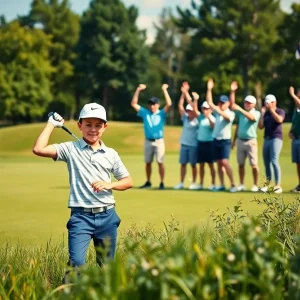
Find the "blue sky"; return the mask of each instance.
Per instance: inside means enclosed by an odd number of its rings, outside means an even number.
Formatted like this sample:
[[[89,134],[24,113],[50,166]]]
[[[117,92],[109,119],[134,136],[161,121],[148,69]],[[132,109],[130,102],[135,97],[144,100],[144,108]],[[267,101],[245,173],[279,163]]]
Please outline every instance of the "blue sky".
[[[133,5],[137,6],[139,9],[139,17],[137,23],[139,27],[143,29],[147,29],[147,35],[149,44],[153,41],[155,35],[155,31],[153,27],[153,22],[156,22],[160,14],[163,7],[171,7],[175,10],[177,5],[183,8],[190,7],[190,0],[123,0],[126,6]],[[8,21],[14,18],[18,15],[23,15],[28,13],[30,6],[31,0],[0,0],[0,14],[4,14]],[[81,14],[89,5],[89,0],[70,0],[71,7],[76,13]],[[292,2],[300,3],[300,0],[281,0],[281,5],[284,10],[288,10]]]

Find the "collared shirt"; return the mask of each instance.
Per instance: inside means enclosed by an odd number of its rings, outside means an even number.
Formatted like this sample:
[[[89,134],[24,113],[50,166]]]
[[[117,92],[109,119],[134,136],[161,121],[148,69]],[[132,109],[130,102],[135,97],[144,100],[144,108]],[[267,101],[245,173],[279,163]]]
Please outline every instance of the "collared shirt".
[[[139,111],[138,111],[137,115],[143,119],[144,126],[144,130],[145,138],[148,139],[159,139],[164,137],[164,129],[165,121],[167,117],[167,113],[163,110],[159,110],[153,114],[150,110],[143,107],[140,107]]]
[[[95,207],[101,207],[116,203],[111,190],[95,192],[91,186],[92,183],[96,181],[103,181],[109,183],[111,182],[111,175],[112,173],[117,180],[119,180],[130,175],[128,171],[122,162],[118,154],[114,149],[106,147],[101,140],[101,149],[93,150],[82,138],[78,141],[68,142],[57,144],[53,144],[57,152],[57,161],[63,161],[67,163],[69,175],[70,192],[68,204],[68,207],[84,207],[88,208]]]
[[[239,111],[235,111],[238,118],[238,132],[237,134],[238,138],[243,139],[248,139],[246,140],[257,138],[257,128],[261,113],[254,108],[249,111],[247,111],[255,116],[255,120],[253,121],[249,120],[244,114]]]
[[[264,124],[265,128],[264,137],[273,139],[274,138],[278,138],[282,139],[282,123],[277,123],[273,116],[269,111],[267,111],[264,116]],[[283,109],[277,108],[276,109],[276,113],[284,118],[285,118],[285,113]]]
[[[205,142],[213,141],[213,129],[210,125],[210,123],[209,119],[202,114],[200,114],[200,116],[198,118],[199,123],[198,136],[198,141]],[[212,115],[210,117],[215,123],[215,117]]]
[[[180,140],[181,145],[192,146],[197,147],[197,134],[199,125],[199,123],[196,117],[191,120],[189,119],[187,114],[186,113],[182,116],[181,120],[183,123],[183,128]]]
[[[231,134],[232,124],[234,120],[235,116],[235,113],[229,109],[222,111],[230,116],[230,120],[224,119],[220,114],[216,112],[216,119],[214,128],[213,133],[213,138],[219,140],[227,139],[231,139]]]

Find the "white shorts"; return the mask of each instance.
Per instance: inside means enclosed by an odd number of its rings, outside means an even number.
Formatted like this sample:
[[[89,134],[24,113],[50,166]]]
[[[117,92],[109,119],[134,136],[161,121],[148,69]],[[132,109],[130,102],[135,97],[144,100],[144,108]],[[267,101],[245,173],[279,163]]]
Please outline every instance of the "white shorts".
[[[145,163],[149,163],[153,162],[154,154],[156,157],[157,164],[158,163],[163,163],[164,159],[165,151],[165,145],[164,140],[162,137],[161,139],[153,140],[154,141],[146,139],[144,145],[144,155]]]

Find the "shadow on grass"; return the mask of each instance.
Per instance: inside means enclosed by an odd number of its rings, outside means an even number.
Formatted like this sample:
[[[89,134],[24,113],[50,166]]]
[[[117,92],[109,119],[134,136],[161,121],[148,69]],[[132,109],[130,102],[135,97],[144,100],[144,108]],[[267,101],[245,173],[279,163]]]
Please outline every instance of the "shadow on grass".
[[[193,190],[191,190],[187,188],[179,189],[175,189],[172,187],[166,187],[163,189],[158,188],[160,187],[145,188],[141,188],[137,186],[135,186],[131,189],[137,190],[156,191],[164,191],[185,192],[187,191],[192,193],[196,192],[198,193],[205,192],[209,192],[217,194],[219,194],[224,193],[229,194],[227,193],[235,195],[236,194],[243,194],[262,195],[266,195],[266,196],[270,194],[273,195],[277,195],[279,196],[280,194],[265,192],[257,191],[259,192],[251,192],[250,190],[234,192],[230,192],[229,189],[224,191],[213,191],[209,189]],[[300,195],[300,192],[297,193],[289,191],[286,191],[281,194],[289,194]]]

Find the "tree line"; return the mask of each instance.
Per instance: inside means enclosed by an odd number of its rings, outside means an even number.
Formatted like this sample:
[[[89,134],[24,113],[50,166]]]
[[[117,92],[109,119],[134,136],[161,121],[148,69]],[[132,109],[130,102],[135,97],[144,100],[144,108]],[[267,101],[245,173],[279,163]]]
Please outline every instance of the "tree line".
[[[71,10],[69,0],[33,0],[28,14],[7,22],[2,15],[0,19],[0,119],[15,123],[40,121],[44,118],[48,111],[55,110],[67,118],[76,118],[82,105],[94,101],[102,104],[107,108],[109,120],[135,121],[136,117],[130,106],[130,100],[138,83],[146,83],[149,88],[142,100],[145,104],[150,96],[162,97],[160,87],[162,83],[167,83],[174,104],[170,114],[169,123],[176,124],[179,120],[176,109],[180,92],[180,82],[188,80],[193,90],[197,91],[203,100],[205,92],[205,83],[208,78],[214,78],[216,85],[216,95],[228,93],[231,80],[238,80],[240,88],[237,98],[240,103],[246,94],[253,94],[261,104],[265,94],[272,93],[277,97],[279,106],[290,113],[294,110],[293,103],[288,94],[288,89],[290,85],[300,88],[300,60],[295,59],[295,49],[300,40],[300,4],[293,3],[289,12],[282,11],[279,0],[202,0],[199,4],[192,0],[189,8],[185,9],[178,7],[176,15],[168,8],[163,9],[155,26],[156,34],[154,43],[150,45],[146,43],[146,32],[137,28],[138,9],[134,6],[126,7],[121,0],[91,0],[88,9],[80,16]]]

